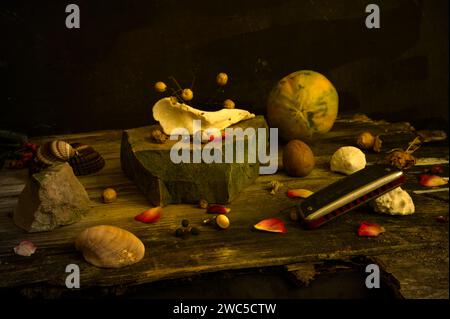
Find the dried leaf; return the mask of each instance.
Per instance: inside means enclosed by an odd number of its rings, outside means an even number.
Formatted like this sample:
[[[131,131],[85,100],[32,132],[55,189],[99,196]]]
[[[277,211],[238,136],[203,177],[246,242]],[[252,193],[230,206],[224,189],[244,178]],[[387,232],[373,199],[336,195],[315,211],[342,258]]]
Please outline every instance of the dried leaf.
[[[261,221],[255,225],[254,224],[255,229],[256,229],[269,232],[283,233],[287,232],[283,221],[277,218],[269,218],[271,219],[266,219]]]
[[[14,251],[17,255],[24,256],[30,256],[35,253],[35,252],[37,248],[31,241],[24,240],[19,243],[20,244],[14,247]]]
[[[145,223],[152,223],[156,222],[160,219],[162,211],[162,207],[158,206],[158,207],[151,208],[134,217],[135,220]]]
[[[370,223],[366,221],[362,221],[360,225],[358,231],[358,236],[365,237],[376,237],[385,231],[384,227],[374,223]]]
[[[448,179],[435,175],[431,175],[423,174],[419,176],[420,184],[423,186],[428,187],[432,187],[445,185],[448,183]]]
[[[315,193],[311,191],[306,189],[289,189],[287,192],[287,196],[291,198],[306,198]]]

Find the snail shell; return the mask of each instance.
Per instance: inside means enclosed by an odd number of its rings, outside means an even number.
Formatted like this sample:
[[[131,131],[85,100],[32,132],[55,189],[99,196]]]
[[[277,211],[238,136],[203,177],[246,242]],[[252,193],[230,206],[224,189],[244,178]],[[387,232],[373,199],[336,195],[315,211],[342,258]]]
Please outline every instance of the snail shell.
[[[105,268],[118,268],[130,265],[138,262],[144,257],[145,249],[144,245],[140,239],[130,232],[114,226],[104,225],[100,225],[88,228],[79,234],[75,241],[75,245],[76,249],[82,252],[86,261],[98,267]]]
[[[72,146],[75,151],[75,155],[71,158],[70,157],[69,163],[72,167],[76,176],[87,175],[95,173],[101,170],[105,166],[105,161],[101,155],[90,146],[88,145],[77,143],[73,143]]]
[[[67,161],[72,157],[75,155],[75,151],[70,144],[64,141],[59,140],[55,140],[51,142],[50,143],[50,150],[52,154],[53,155],[63,161]]]
[[[51,165],[68,161],[71,157],[75,155],[75,151],[69,143],[59,140],[54,140],[44,144],[38,148],[36,156],[38,160],[42,163],[46,165]]]

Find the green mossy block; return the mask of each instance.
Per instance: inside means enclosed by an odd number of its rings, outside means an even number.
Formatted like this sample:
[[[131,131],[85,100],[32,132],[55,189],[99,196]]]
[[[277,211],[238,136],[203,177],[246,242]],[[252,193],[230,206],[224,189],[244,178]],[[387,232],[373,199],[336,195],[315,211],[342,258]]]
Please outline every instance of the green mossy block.
[[[248,140],[244,137],[245,149],[243,163],[225,163],[224,159],[221,163],[193,163],[173,163],[170,158],[170,150],[177,141],[168,141],[163,144],[154,143],[150,136],[151,131],[155,126],[140,127],[123,131],[121,150],[121,165],[124,172],[138,187],[152,204],[158,206],[181,203],[197,203],[201,198],[211,203],[218,203],[225,204],[231,202],[243,188],[253,183],[259,174],[259,163],[249,163],[247,158],[248,152]],[[255,128],[256,132],[258,128],[265,128],[267,137],[268,126],[263,116],[256,116],[255,118],[235,124],[232,128],[240,127],[244,130],[249,127]],[[225,159],[225,143],[222,144],[222,158]],[[192,161],[192,148],[189,149]],[[235,147],[236,141],[232,141]]]

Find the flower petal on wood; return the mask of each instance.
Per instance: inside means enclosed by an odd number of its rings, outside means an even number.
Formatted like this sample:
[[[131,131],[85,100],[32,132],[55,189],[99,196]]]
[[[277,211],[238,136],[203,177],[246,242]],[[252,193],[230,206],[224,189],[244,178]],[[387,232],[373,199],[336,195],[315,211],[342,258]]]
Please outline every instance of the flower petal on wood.
[[[147,210],[136,216],[135,217],[134,219],[141,222],[148,223],[152,223],[156,222],[160,219],[162,211],[162,207],[158,206],[158,207],[151,208]]]
[[[385,232],[385,228],[379,225],[374,223],[370,223],[366,221],[362,221],[360,225],[358,231],[358,236],[365,237],[376,237],[382,233]]]
[[[266,219],[261,221],[255,225],[254,224],[255,229],[256,229],[269,232],[284,233],[286,232],[286,229],[284,223],[281,219],[275,218],[269,218],[271,219]]]

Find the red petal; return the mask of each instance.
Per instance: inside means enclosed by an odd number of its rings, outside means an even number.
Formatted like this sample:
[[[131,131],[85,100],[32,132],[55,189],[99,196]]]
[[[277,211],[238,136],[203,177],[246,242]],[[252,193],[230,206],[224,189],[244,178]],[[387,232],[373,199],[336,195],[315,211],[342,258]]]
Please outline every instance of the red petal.
[[[222,205],[214,204],[209,204],[207,208],[207,213],[220,214],[226,214],[230,212],[230,208],[228,208]]]
[[[255,229],[271,232],[283,233],[287,232],[283,221],[277,218],[269,218],[271,219],[266,219],[261,221],[255,225],[254,224]]]
[[[146,223],[153,223],[159,220],[161,216],[162,211],[162,207],[158,207],[160,206],[152,208],[151,208],[134,217],[135,220]]]
[[[423,174],[419,176],[420,183],[422,186],[429,187],[440,186],[445,185],[448,183],[448,179],[445,179],[441,177],[436,175],[431,175]]]
[[[313,193],[312,191],[305,189],[289,189],[287,192],[287,196],[291,198],[306,198],[312,195]]]
[[[358,234],[359,236],[372,237],[377,237],[377,236],[385,231],[384,227],[374,223],[370,223],[366,221],[362,221],[360,225],[358,230]]]

